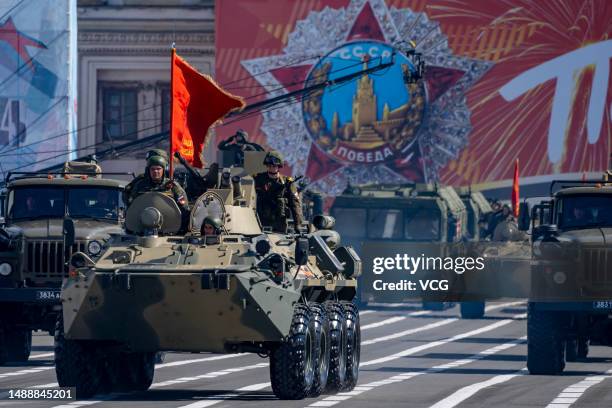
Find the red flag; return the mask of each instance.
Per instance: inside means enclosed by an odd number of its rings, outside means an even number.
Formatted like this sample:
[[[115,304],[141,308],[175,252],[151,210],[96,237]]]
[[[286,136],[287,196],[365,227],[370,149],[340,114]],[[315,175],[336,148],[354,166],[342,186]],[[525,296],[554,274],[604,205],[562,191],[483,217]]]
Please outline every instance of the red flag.
[[[517,217],[519,216],[519,202],[520,198],[519,193],[519,162],[518,157],[515,162],[514,173],[512,193],[512,197],[511,198],[514,216]]]
[[[209,128],[218,122],[231,111],[242,108],[245,104],[242,98],[233,95],[223,90],[210,76],[200,73],[175,53],[173,48],[171,66],[171,93],[172,97],[171,110],[170,151],[172,159],[175,152],[179,152],[193,167],[203,168],[201,156],[205,139],[207,135]]]

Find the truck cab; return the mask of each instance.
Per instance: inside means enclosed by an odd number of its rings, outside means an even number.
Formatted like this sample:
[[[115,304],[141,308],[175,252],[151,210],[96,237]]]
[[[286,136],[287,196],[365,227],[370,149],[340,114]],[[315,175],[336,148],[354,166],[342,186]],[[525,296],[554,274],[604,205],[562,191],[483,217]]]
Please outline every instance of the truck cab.
[[[97,174],[67,168],[64,172],[53,174],[42,174],[30,173],[10,174],[6,177],[2,211],[3,222],[0,226],[0,306],[3,311],[0,321],[0,364],[9,361],[27,361],[31,347],[31,330],[53,331],[57,313],[61,311],[60,288],[62,281],[68,274],[64,264],[73,252],[80,251],[93,254],[100,252],[111,234],[121,233],[124,208],[122,197],[124,182],[102,178]],[[69,248],[64,247],[63,220],[71,217],[75,226],[75,244]]]
[[[601,181],[584,181],[575,183],[562,182],[561,189],[552,195],[552,199],[535,207],[532,216],[533,222],[541,225],[532,227],[533,262],[531,276],[531,292],[528,308],[528,369],[531,374],[558,374],[564,370],[565,362],[587,357],[589,344],[612,346],[612,278],[609,267],[609,261],[612,257],[612,185]]]

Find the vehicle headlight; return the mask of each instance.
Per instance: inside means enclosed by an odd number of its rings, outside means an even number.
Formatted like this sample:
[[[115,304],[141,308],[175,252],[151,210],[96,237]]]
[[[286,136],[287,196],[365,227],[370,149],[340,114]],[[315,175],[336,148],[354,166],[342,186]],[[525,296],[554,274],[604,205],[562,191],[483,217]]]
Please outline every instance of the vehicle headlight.
[[[0,275],[5,276],[7,276],[11,274],[12,272],[12,266],[8,263],[1,263],[0,266]]]
[[[89,254],[94,256],[98,255],[101,251],[102,250],[102,246],[100,242],[94,240],[94,241],[89,242],[88,247],[87,245],[87,250]]]

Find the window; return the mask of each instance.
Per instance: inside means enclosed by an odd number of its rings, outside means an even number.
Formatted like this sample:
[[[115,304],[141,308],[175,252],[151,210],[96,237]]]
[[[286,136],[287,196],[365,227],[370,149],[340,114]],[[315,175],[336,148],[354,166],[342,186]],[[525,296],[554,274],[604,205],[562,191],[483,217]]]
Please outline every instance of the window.
[[[582,196],[571,196],[558,200],[557,205],[558,221],[559,227],[564,228],[606,227],[612,227],[612,212],[609,211],[612,204],[612,197],[604,195],[586,195]]]
[[[405,227],[405,238],[409,240],[418,241],[435,241],[439,240],[440,234],[440,225],[441,215],[438,210],[421,208],[408,211],[406,212]]]
[[[8,212],[9,217],[13,219],[54,218],[63,217],[65,213],[64,198],[64,190],[60,188],[40,187],[25,187],[15,189],[9,193]]]
[[[384,239],[402,239],[403,221],[402,211],[395,209],[370,209],[368,212],[367,229],[369,238]]]
[[[336,208],[333,213],[336,220],[336,230],[340,233],[342,237],[347,237],[358,238],[365,237],[366,233],[366,209],[342,208]]]
[[[71,217],[76,218],[86,218],[107,219],[116,220],[121,212],[122,203],[120,190],[109,188],[75,188],[68,191],[68,212]]]
[[[138,125],[138,117],[137,90],[133,88],[121,88],[109,87],[103,89],[103,129],[102,133],[104,141],[115,140],[130,140],[137,139]]]

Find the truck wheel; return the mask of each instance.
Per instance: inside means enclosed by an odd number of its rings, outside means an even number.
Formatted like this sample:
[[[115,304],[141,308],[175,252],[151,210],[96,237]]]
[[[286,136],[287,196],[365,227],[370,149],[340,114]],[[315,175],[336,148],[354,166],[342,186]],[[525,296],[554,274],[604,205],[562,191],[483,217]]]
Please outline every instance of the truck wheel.
[[[589,341],[587,338],[583,338],[579,337],[577,341],[577,357],[580,359],[586,359],[588,355],[589,349]]]
[[[270,353],[270,374],[273,393],[280,399],[289,399],[294,400],[306,398],[311,390],[314,382],[315,372],[314,361],[316,353],[315,347],[316,343],[315,320],[313,314],[306,305],[300,304],[295,307],[288,338]]]
[[[120,379],[118,384],[122,391],[145,391],[149,389],[153,381],[155,369],[156,353],[152,352],[135,352],[120,355],[121,361],[119,365],[120,368],[118,378]]]
[[[16,329],[7,332],[6,342],[8,361],[20,362],[24,362],[28,361],[31,352],[32,340],[32,334],[31,330]]]
[[[565,367],[565,340],[563,335],[562,316],[555,312],[537,311],[533,309],[533,305],[529,303],[527,325],[528,344],[527,367],[531,375],[553,375],[561,373]]]
[[[342,390],[346,384],[347,374],[347,320],[345,317],[344,309],[341,303],[329,301],[324,304],[326,308],[330,325],[330,364],[328,381],[326,391],[332,393]]]
[[[346,302],[342,302],[347,323],[347,363],[346,367],[347,371],[345,383],[343,390],[350,391],[356,386],[359,374],[360,356],[360,347],[361,343],[360,332],[360,323],[358,307],[354,302]]]
[[[485,313],[485,302],[461,302],[460,305],[461,317],[464,319],[480,319],[484,317]]]
[[[330,335],[329,322],[325,308],[320,304],[314,303],[309,305],[313,314],[315,325],[315,349],[316,351],[314,361],[315,373],[313,385],[309,397],[319,397],[326,388],[329,373],[330,355]]]
[[[566,361],[570,362],[574,362],[577,361],[578,357],[578,347],[577,340],[575,339],[569,339],[566,341],[565,348],[565,357]]]
[[[63,319],[60,315],[56,324],[54,340],[55,368],[59,387],[76,387],[76,397],[80,399],[91,397],[100,391],[102,387],[103,370],[97,355],[95,346],[81,341],[71,340],[67,340],[64,335]]]

